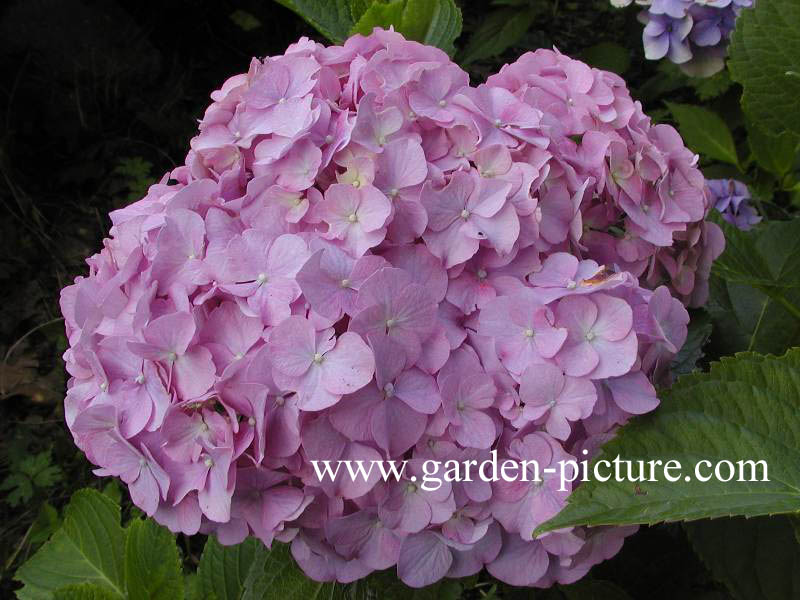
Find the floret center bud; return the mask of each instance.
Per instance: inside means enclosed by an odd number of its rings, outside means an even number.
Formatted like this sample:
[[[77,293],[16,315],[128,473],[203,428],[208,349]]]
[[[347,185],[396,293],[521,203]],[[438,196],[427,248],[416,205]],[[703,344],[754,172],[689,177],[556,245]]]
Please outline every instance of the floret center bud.
[[[325,143],[329,144],[333,141],[334,137],[331,135],[329,134],[325,136]]]
[[[386,398],[390,398],[394,395],[395,389],[393,383],[390,382],[385,385],[383,389],[384,395]]]
[[[523,333],[524,333],[525,337],[532,338],[534,335],[534,330],[531,328],[526,328]]]
[[[464,402],[462,401],[458,401],[456,405],[457,410],[461,411],[464,410],[465,406]]]
[[[167,354],[167,358],[171,361],[175,361],[177,359],[177,355],[176,353],[171,351]]]
[[[390,318],[386,320],[386,326],[387,328],[391,328],[395,326],[396,324],[396,319],[392,318]]]
[[[348,278],[345,278],[340,281],[340,286],[343,288],[349,288],[351,282],[350,281]]]
[[[393,198],[397,196],[399,192],[400,191],[396,188],[392,188],[388,191],[388,195]]]
[[[242,359],[244,355],[240,352],[239,352],[235,354],[233,358],[237,361]]]
[[[262,272],[258,274],[257,279],[258,283],[262,284],[266,282],[268,278],[266,274]]]
[[[464,219],[468,219],[470,215],[470,213],[467,209],[463,209],[460,214],[461,218]]]
[[[417,491],[417,487],[415,483],[411,482],[409,482],[406,486],[406,491],[409,493],[414,493]]]
[[[214,462],[212,458],[208,457],[206,459],[205,457],[204,463],[206,467],[210,468],[214,466]]]
[[[356,213],[353,213],[349,215],[348,216],[348,221],[351,223],[356,223],[358,220],[358,215],[357,217]]]
[[[378,136],[377,140],[380,146],[385,144],[387,140],[385,135],[382,134]]]
[[[254,417],[249,417],[248,420],[248,422],[250,426],[254,426],[256,423],[256,421]]]
[[[442,99],[438,101],[438,106],[440,107],[444,107],[447,105],[447,101],[443,99]]]
[[[590,331],[586,333],[585,337],[587,341],[591,341],[595,338],[595,334],[594,332],[590,330]]]
[[[277,396],[275,399],[275,404],[278,406],[283,406],[285,402],[285,398],[282,396]]]
[[[318,353],[315,353],[313,357],[313,362],[317,364],[318,364],[322,363],[323,359],[323,355],[321,353],[317,352]]]
[[[143,374],[139,374],[135,379],[136,383],[139,384],[143,384],[145,380],[145,378]]]
[[[486,279],[488,275],[487,271],[486,270],[481,268],[477,272],[477,278],[482,281]]]
[[[501,127],[502,125],[502,121],[498,118],[496,118],[493,123],[495,127]]]
[[[408,118],[412,120],[416,118],[417,116],[417,114],[413,111],[409,111],[408,116]]]
[[[99,386],[102,391],[106,391],[108,388],[108,383],[104,381],[102,382],[101,382]]]
[[[569,280],[566,285],[566,288],[571,290],[576,288],[577,284],[574,280]]]

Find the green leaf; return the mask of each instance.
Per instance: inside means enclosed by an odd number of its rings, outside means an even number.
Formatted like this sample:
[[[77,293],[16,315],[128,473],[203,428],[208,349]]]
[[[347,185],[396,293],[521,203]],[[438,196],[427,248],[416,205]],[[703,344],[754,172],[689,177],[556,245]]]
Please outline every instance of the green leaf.
[[[130,523],[127,533],[125,553],[125,570],[129,600],[170,600],[183,597],[183,587],[182,566],[173,534],[150,519],[144,520],[136,519]]]
[[[120,524],[120,507],[103,494],[91,489],[84,489],[74,493],[65,511],[63,525],[44,546],[16,571],[15,578],[25,586],[16,593],[19,599],[52,599],[54,591],[71,584],[92,583],[103,588],[117,598],[124,597],[125,584],[124,575],[124,548],[125,534]]]
[[[462,15],[460,10],[453,0],[407,0],[403,13],[401,26],[398,30],[407,38],[440,48],[452,56],[455,50],[454,41],[461,34],[462,26]]]
[[[560,586],[560,590],[565,594],[567,600],[632,600],[630,596],[623,590],[611,582],[596,580],[585,579],[576,583],[566,586]]]
[[[672,361],[670,369],[675,376],[691,373],[697,368],[697,362],[704,356],[703,349],[709,338],[712,332],[713,327],[709,315],[704,311],[700,311],[693,314],[688,327],[688,333],[686,341]]]
[[[729,50],[730,58],[728,64],[732,78],[743,85],[742,105],[748,117],[762,127],[767,134],[777,136],[787,131],[800,136],[800,113],[797,109],[797,99],[800,95],[800,4],[795,0],[770,0],[766,2],[756,2],[754,8],[743,11],[738,19]]]
[[[763,132],[759,126],[749,122],[747,125],[749,146],[755,160],[761,168],[780,177],[786,175],[793,167],[797,156],[798,138],[792,134],[786,133],[780,136],[772,136]]]
[[[661,405],[655,413],[635,420],[619,430],[616,438],[602,448],[600,455],[590,464],[590,474],[598,460],[614,460],[617,456],[634,464],[634,475],[638,474],[637,461],[678,460],[682,467],[675,482],[667,481],[662,468],[655,471],[655,481],[634,481],[627,477],[623,465],[620,481],[601,482],[592,477],[572,494],[566,507],[555,517],[537,529],[538,533],[576,525],[650,524],[662,521],[679,521],[732,515],[755,516],[800,511],[800,349],[796,347],[780,358],[746,352],[713,364],[709,373],[694,373],[683,377],[663,395]],[[724,482],[714,478],[703,483],[696,479],[695,466],[702,459],[715,465],[724,460],[731,461],[736,469],[743,468],[745,480]],[[750,464],[737,462],[766,460],[768,481],[762,481],[763,465],[755,467],[757,481],[751,481]],[[705,465],[700,475],[707,476],[710,468]]]
[[[270,600],[277,598],[284,600],[344,600],[344,586],[335,582],[331,583],[322,583],[311,580],[299,569],[291,555],[287,544],[274,542],[270,551],[258,554],[253,562],[245,582],[245,589],[241,600]]]
[[[229,16],[230,20],[241,29],[246,32],[252,31],[261,27],[262,25],[261,21],[256,17],[250,13],[241,9],[235,9]]]
[[[729,282],[749,285],[764,293],[800,320],[800,304],[796,298],[796,293],[800,286],[800,220],[772,221],[761,225],[753,231],[741,231],[725,222],[715,211],[709,218],[722,227],[726,240],[726,249],[713,265],[712,272]]]
[[[738,167],[739,163],[732,135],[728,125],[715,113],[703,107],[676,103],[666,102],[668,108],[678,123],[681,134],[689,148],[705,157],[728,163]]]
[[[710,280],[711,293],[707,309],[713,320],[713,331],[710,344],[714,353],[719,356],[747,350],[763,353],[781,354],[789,347],[800,345],[800,322],[780,304],[761,291],[748,285],[727,282],[713,274]],[[790,290],[786,293],[790,302],[800,304],[800,290]]]
[[[73,584],[56,590],[53,596],[54,600],[112,600],[118,598],[113,593],[104,588],[94,584],[85,583],[81,584]]]
[[[375,27],[380,27],[386,29],[393,25],[397,30],[401,24],[405,0],[395,0],[391,2],[386,2],[376,1],[364,12],[358,21],[350,31],[350,35],[358,33],[365,35],[369,35]]]
[[[37,545],[43,543],[53,535],[61,526],[61,522],[57,511],[49,502],[45,502],[41,505],[37,517],[32,524],[28,539],[31,545]]]
[[[461,54],[459,61],[462,65],[468,65],[476,61],[496,56],[518,43],[529,29],[537,13],[528,7],[522,8],[507,8],[494,11],[488,14],[481,24],[470,37],[468,42]]]
[[[350,0],[349,4],[350,6],[350,11],[353,22],[357,22],[360,18],[367,10],[373,2],[373,0]]]
[[[593,67],[613,72],[622,75],[630,66],[630,51],[626,48],[616,43],[610,42],[601,42],[582,51],[581,55],[584,61]]]
[[[201,597],[206,598],[212,597],[216,600],[237,600],[241,597],[248,574],[256,558],[266,556],[267,552],[262,542],[254,538],[249,538],[236,546],[223,546],[213,537],[209,537],[204,548],[197,570]]]
[[[349,0],[277,0],[277,2],[295,12],[324,36],[334,43],[341,43],[348,37],[349,33],[355,22]]]
[[[704,521],[686,524],[686,530],[692,546],[716,579],[724,583],[737,600],[782,600],[800,597],[800,550],[789,518],[781,516],[746,519],[741,518]]]

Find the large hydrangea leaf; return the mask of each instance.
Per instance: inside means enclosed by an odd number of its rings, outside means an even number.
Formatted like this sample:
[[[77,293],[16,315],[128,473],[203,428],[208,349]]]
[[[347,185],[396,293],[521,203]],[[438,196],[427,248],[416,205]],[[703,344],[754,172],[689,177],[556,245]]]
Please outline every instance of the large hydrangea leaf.
[[[16,592],[19,599],[26,600],[52,598],[55,591],[73,584],[91,583],[105,590],[111,598],[125,598],[125,572],[124,557],[125,533],[120,524],[120,507],[106,496],[94,490],[86,489],[75,493],[66,509],[63,526],[36,554],[17,571],[15,578],[25,586]]]
[[[749,117],[763,128],[765,132],[776,136],[788,131],[800,135],[800,113],[797,109],[797,99],[800,95],[800,4],[795,0],[771,0],[757,2],[754,9],[744,11],[738,20],[731,44],[729,66],[733,79],[742,84],[744,89],[743,106]]]
[[[679,482],[666,481],[661,470],[657,482],[609,481],[604,483],[592,480],[581,485],[572,495],[566,508],[538,529],[538,533],[579,525],[651,524],[662,521],[677,521],[737,515],[754,516],[800,511],[800,425],[796,417],[800,406],[800,349],[793,349],[781,358],[743,353],[713,365],[709,373],[696,373],[684,377],[663,396],[661,407],[654,415],[638,419],[620,430],[616,438],[604,447],[590,467],[598,460],[612,460],[617,456],[626,461],[678,460],[682,466]],[[762,481],[762,469],[755,468],[757,481],[697,481],[693,466],[701,460],[730,461],[738,468],[737,461],[767,461],[769,481]]]
[[[736,600],[780,600],[800,597],[800,546],[789,518],[781,516],[747,519],[743,518],[708,520],[685,524],[689,539],[695,551],[711,571],[715,578],[725,583]]]

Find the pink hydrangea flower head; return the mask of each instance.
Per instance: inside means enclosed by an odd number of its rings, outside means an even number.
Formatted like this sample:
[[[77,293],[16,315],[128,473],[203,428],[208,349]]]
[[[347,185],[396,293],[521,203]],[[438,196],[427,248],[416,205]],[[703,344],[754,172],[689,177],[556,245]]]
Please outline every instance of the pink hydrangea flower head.
[[[416,587],[486,569],[510,585],[541,586],[574,581],[617,551],[632,528],[561,531],[533,540],[533,529],[560,510],[569,495],[551,476],[533,481],[533,460],[542,469],[604,443],[630,417],[657,407],[656,386],[670,382],[669,363],[687,339],[688,312],[707,298],[711,264],[725,246],[719,227],[703,220],[712,202],[694,156],[671,126],[651,124],[620,78],[548,49],[526,54],[477,87],[443,52],[380,29],[329,48],[303,38],[283,55],[257,60],[214,92],[184,163],[151,187],[142,199],[111,214],[111,236],[61,298],[69,346],[64,356],[70,377],[64,415],[76,442],[103,475],[120,477],[136,505],[175,532],[213,534],[226,545],[254,536],[266,543],[291,542],[292,556],[314,580],[349,582],[394,565],[401,580]],[[426,460],[485,461],[495,454],[502,461],[530,461],[514,482],[444,481],[436,489],[423,487]],[[401,476],[384,478],[376,467],[364,477],[319,478],[314,461],[409,461]]]

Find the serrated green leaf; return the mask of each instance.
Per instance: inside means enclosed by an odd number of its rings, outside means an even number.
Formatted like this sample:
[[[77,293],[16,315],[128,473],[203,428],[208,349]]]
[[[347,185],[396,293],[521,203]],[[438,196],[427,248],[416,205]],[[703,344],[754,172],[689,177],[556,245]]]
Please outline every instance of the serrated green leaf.
[[[334,43],[341,43],[348,37],[351,29],[355,23],[352,15],[350,0],[277,0],[277,2],[295,12],[324,36]]]
[[[258,554],[253,561],[245,582],[242,600],[271,600],[276,597],[285,600],[343,600],[345,587],[338,583],[321,583],[310,579],[299,569],[291,555],[287,544],[274,542],[271,551]]]
[[[462,26],[462,12],[453,0],[407,0],[402,17],[402,24],[399,30],[407,38],[440,48],[452,56],[455,50],[454,41],[461,34]]]
[[[262,542],[254,538],[249,538],[236,546],[223,546],[213,537],[209,537],[203,551],[198,568],[199,587],[203,598],[215,598],[215,600],[239,600],[243,592],[245,581],[256,558],[266,556],[267,552]]]
[[[712,365],[710,372],[685,375],[663,395],[661,405],[655,413],[635,420],[620,429],[616,438],[604,446],[590,468],[599,460],[620,460],[631,461],[678,460],[682,466],[678,482],[668,482],[661,471],[656,471],[658,481],[634,482],[623,476],[621,482],[612,479],[605,483],[592,479],[582,484],[571,496],[566,507],[555,517],[537,529],[538,533],[578,525],[650,524],[662,521],[677,521],[734,515],[755,516],[800,511],[800,367],[800,347],[780,358],[744,353]],[[720,481],[714,478],[706,482],[696,481],[694,467],[702,459],[715,465],[721,461],[766,461],[769,481],[761,481],[763,466],[757,466],[756,481]],[[708,475],[707,467],[701,474]]]
[[[54,600],[112,600],[118,597],[106,589],[94,584],[85,583],[83,584],[73,584],[56,590],[53,596]]]
[[[687,523],[685,527],[692,546],[716,579],[724,583],[737,600],[787,600],[800,597],[800,546],[796,542],[790,518],[781,516],[748,519],[738,518]]]
[[[632,600],[630,596],[622,589],[610,582],[598,580],[585,579],[576,583],[566,586],[560,586],[560,589],[566,597],[566,600]]]
[[[781,305],[796,318],[800,320],[800,306],[797,302],[795,293],[800,287],[800,219],[785,221],[772,221],[762,224],[753,231],[744,232],[728,224],[715,212],[709,218],[723,228],[726,240],[726,249],[713,265],[712,272],[730,283],[745,284],[756,288]]]
[[[761,168],[780,177],[786,175],[793,167],[797,158],[798,138],[790,133],[785,133],[780,136],[771,136],[764,133],[760,127],[750,121],[747,125],[748,135],[748,143],[754,159]]]
[[[385,2],[377,1],[370,5],[351,29],[350,34],[354,34],[359,33],[363,35],[369,35],[375,27],[380,27],[386,29],[393,25],[398,30],[402,22],[402,18],[405,0],[394,0],[390,2]]]
[[[125,551],[125,572],[129,600],[172,600],[183,597],[183,578],[181,563],[173,534],[150,519],[145,520],[135,519],[128,527]]]
[[[797,99],[800,95],[800,4],[795,0],[770,0],[766,2],[756,2],[753,9],[744,10],[738,19],[729,50],[728,65],[732,78],[743,85],[742,105],[748,117],[762,127],[766,133],[776,136],[788,131],[800,136],[800,113],[797,109]]]
[[[731,164],[738,167],[739,163],[733,138],[728,125],[715,113],[703,107],[676,103],[666,102],[668,108],[678,123],[680,132],[688,147],[702,156]]]
[[[741,351],[753,351],[763,353],[781,354],[789,347],[800,345],[800,322],[781,305],[759,290],[748,285],[727,282],[713,274],[709,283],[711,292],[707,309],[713,320],[713,330],[710,345],[717,356],[726,355]],[[786,292],[790,302],[800,303],[800,290],[790,290]]]
[[[506,8],[489,13],[478,28],[472,33],[466,46],[462,52],[459,61],[462,65],[468,65],[476,61],[496,56],[502,53],[510,47],[518,43],[531,26],[536,13],[526,6],[522,8]]]
[[[373,0],[349,0],[350,11],[353,22],[357,22],[370,6],[373,2]]]
[[[619,44],[611,42],[601,42],[582,51],[581,56],[583,60],[591,66],[616,73],[621,75],[627,71],[630,66],[630,51]]]
[[[32,524],[28,539],[31,545],[35,546],[45,542],[52,535],[60,528],[61,522],[57,511],[49,502],[45,502],[41,505],[37,517]]]
[[[117,598],[124,597],[125,584],[124,573],[124,549],[125,533],[120,524],[120,508],[106,496],[92,489],[84,489],[74,493],[65,511],[63,525],[44,546],[16,571],[15,578],[25,586],[16,593],[19,599],[52,599],[54,591],[71,584],[92,583],[103,588]]]

